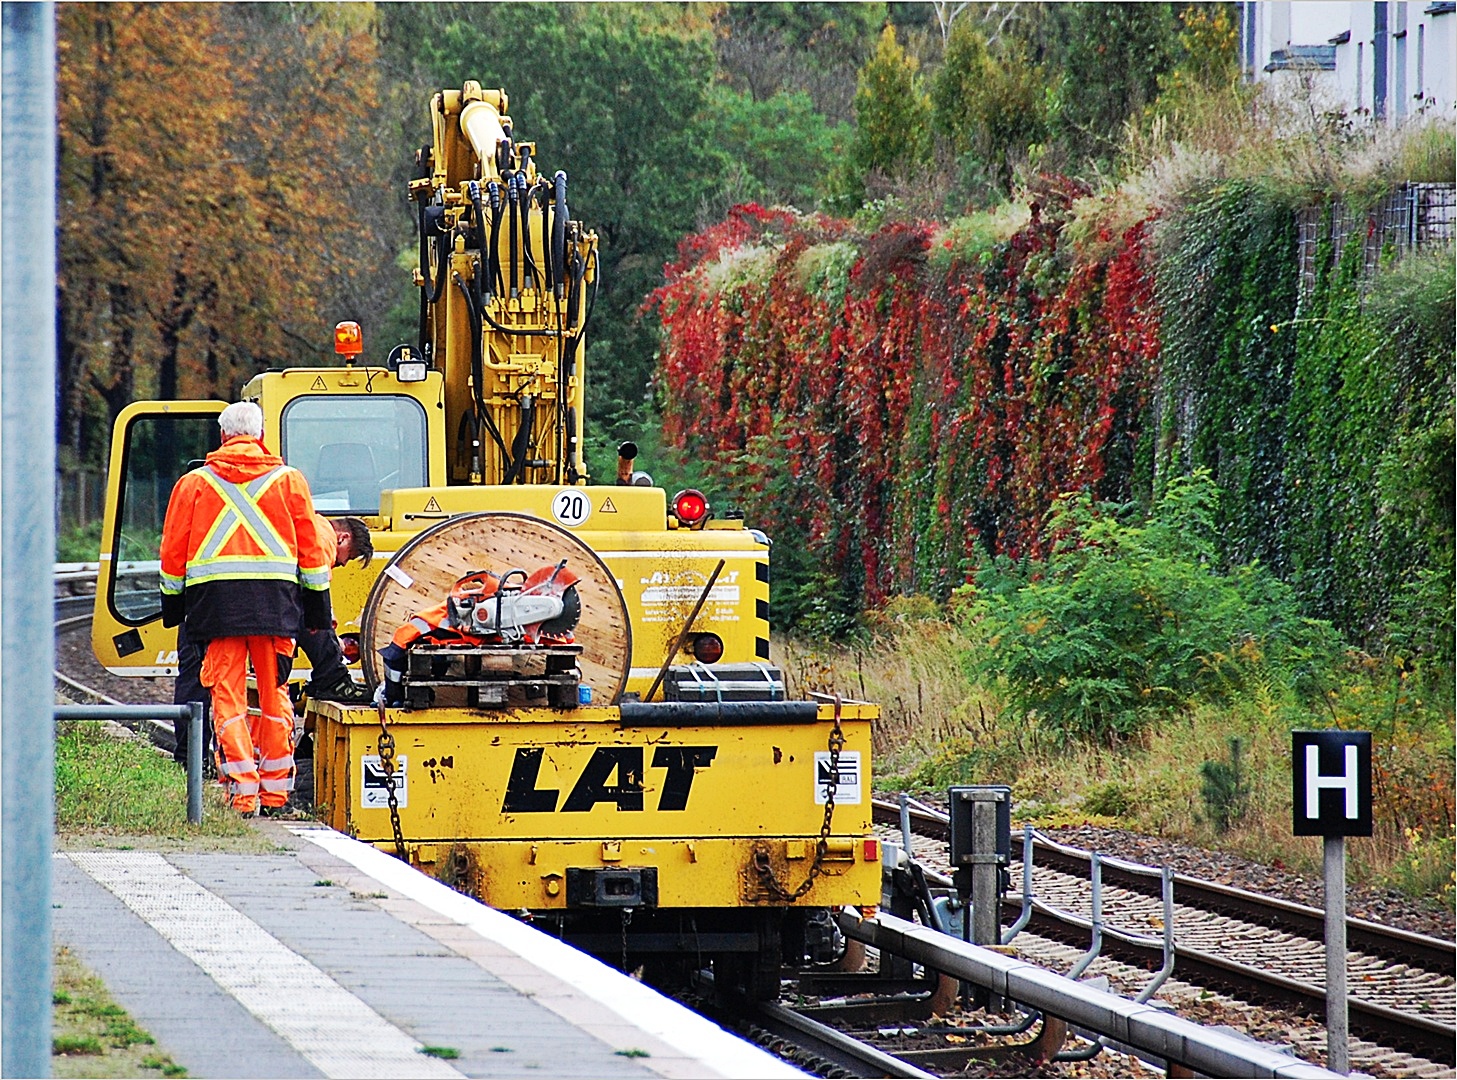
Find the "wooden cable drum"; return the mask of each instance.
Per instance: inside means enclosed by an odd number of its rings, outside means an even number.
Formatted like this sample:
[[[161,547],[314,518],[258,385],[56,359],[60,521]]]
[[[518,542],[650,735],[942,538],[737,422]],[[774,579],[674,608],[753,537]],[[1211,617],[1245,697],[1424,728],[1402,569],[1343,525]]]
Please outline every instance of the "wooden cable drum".
[[[582,684],[593,687],[595,704],[617,704],[628,679],[631,656],[631,633],[626,604],[613,574],[592,549],[565,529],[536,517],[513,513],[481,512],[454,516],[422,532],[405,544],[380,572],[361,614],[361,666],[370,686],[377,686],[383,675],[379,651],[414,614],[445,600],[458,579],[484,569],[500,575],[517,568],[529,572],[567,560],[567,568],[578,576],[577,588],[582,611],[573,636],[582,650],[579,660]]]

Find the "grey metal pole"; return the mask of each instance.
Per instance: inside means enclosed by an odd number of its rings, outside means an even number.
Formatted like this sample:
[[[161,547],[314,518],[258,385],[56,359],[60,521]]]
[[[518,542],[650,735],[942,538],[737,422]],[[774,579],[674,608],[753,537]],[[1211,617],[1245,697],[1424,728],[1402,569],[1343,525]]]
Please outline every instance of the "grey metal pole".
[[[987,789],[962,793],[973,798],[971,831],[973,852],[971,904],[971,942],[985,946],[998,946],[1001,938],[998,887],[999,869],[997,861],[997,826],[998,794]],[[972,993],[973,1000],[988,1010],[1001,1011],[1004,1006],[1002,997],[978,986]]]
[[[188,822],[194,824],[201,824],[203,817],[203,727],[204,703],[195,701],[190,703],[188,760],[187,765],[187,788]]]
[[[5,747],[5,767],[0,772],[0,825],[4,838],[0,875],[3,944],[0,948],[0,980],[3,984],[3,1019],[0,1023],[0,1071],[9,1078],[50,1076],[52,991],[51,860],[54,812],[53,645],[54,623],[50,590],[55,556],[56,232],[55,28],[53,4],[5,2],[0,8],[3,36],[0,82],[4,121],[0,123],[0,172],[4,179],[0,225],[4,238],[0,275],[0,434],[5,450],[0,466],[0,606],[4,616],[0,637],[0,733]]]
[[[974,853],[977,860],[972,866],[972,942],[981,945],[996,945],[1000,943],[1000,934],[997,890],[998,868],[996,864],[996,802],[988,798],[977,798],[973,804],[972,831]],[[975,792],[979,797],[983,792]]]
[[[1345,853],[1345,838],[1341,836],[1327,837],[1323,840],[1323,861],[1325,900],[1326,1000],[1326,1017],[1328,1036],[1328,1069],[1346,1075],[1350,1072],[1348,1033]]]

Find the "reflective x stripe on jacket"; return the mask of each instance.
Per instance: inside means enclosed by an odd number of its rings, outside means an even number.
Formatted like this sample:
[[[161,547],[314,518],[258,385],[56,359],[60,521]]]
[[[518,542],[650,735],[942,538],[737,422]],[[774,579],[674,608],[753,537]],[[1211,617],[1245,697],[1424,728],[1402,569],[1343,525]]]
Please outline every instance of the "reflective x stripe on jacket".
[[[173,493],[162,543],[161,587],[163,594],[180,595],[186,586],[221,585],[231,582],[270,582],[296,584],[309,591],[326,592],[337,545],[321,541],[303,476],[252,440],[236,436],[208,456],[208,464],[182,477]]]
[[[205,581],[229,579],[266,579],[290,581],[304,578],[297,559],[290,551],[288,545],[259,507],[258,500],[271,485],[285,473],[287,466],[280,466],[245,484],[236,484],[221,479],[209,468],[198,469],[196,474],[222,497],[224,507],[205,534],[197,551],[188,561],[185,576],[185,584],[197,584]],[[239,529],[245,530],[264,555],[219,554]]]

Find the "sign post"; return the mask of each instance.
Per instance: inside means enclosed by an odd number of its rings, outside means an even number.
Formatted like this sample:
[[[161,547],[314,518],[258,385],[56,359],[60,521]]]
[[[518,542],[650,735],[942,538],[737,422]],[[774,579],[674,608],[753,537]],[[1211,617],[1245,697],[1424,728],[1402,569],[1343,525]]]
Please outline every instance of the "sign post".
[[[1325,904],[1326,1016],[1328,1036],[1328,1067],[1335,1072],[1349,1074],[1345,893],[1345,836],[1372,836],[1372,737],[1370,732],[1292,731],[1293,829],[1295,836],[1322,835]]]

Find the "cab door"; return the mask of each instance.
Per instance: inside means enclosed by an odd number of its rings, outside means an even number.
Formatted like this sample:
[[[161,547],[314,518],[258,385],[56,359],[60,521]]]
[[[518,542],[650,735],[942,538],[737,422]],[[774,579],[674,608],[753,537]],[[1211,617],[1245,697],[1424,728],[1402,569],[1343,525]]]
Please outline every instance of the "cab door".
[[[164,519],[172,487],[183,474],[201,465],[206,454],[220,446],[217,418],[227,403],[217,401],[136,402],[122,411],[113,432],[92,628],[93,650],[100,664],[115,675],[176,676],[176,628],[163,628],[161,621],[159,554]]]

